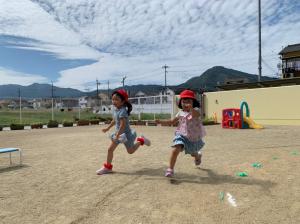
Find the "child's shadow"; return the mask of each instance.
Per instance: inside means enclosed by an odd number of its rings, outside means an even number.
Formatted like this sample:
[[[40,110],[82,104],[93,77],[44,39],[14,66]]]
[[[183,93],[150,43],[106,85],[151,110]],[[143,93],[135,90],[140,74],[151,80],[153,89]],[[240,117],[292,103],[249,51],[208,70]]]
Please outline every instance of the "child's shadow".
[[[257,179],[250,177],[243,178],[239,177],[235,177],[234,175],[219,174],[210,169],[197,168],[201,173],[198,175],[189,174],[180,172],[176,173],[174,178],[168,178],[164,177],[164,167],[159,167],[161,168],[153,169],[145,168],[132,173],[121,172],[117,172],[118,174],[131,175],[144,176],[148,176],[147,180],[161,179],[163,178],[168,180],[172,185],[178,185],[182,183],[201,184],[207,184],[218,185],[227,183],[232,184],[253,185],[257,185],[267,191],[277,184],[273,182],[268,180],[263,180]],[[203,170],[207,175],[208,176],[203,176]]]

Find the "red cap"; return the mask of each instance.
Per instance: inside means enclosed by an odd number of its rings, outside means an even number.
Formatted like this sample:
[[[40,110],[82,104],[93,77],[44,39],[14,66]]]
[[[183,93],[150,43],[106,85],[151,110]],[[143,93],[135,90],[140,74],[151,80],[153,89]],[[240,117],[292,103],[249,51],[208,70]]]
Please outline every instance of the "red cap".
[[[128,101],[128,96],[127,92],[123,89],[120,89],[115,91],[116,92],[122,96],[123,96],[124,100],[127,101]]]
[[[196,99],[194,92],[190,90],[185,90],[181,92],[180,95],[180,99],[188,98],[193,99],[197,100]]]

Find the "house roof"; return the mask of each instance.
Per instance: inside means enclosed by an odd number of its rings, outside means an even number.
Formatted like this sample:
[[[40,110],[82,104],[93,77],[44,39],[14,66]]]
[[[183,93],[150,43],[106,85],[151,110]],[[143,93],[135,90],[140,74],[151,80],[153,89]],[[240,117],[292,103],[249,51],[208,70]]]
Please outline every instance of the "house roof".
[[[300,42],[299,44],[289,45],[283,49],[279,52],[280,55],[291,52],[300,51]]]
[[[143,95],[143,96],[147,94],[143,93],[145,92],[139,91],[134,95],[138,96],[139,95]]]

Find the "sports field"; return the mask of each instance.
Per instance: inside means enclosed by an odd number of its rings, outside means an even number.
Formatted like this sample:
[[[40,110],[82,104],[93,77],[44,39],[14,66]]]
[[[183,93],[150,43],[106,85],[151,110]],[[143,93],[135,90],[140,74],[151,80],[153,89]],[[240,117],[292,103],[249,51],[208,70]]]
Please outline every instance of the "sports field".
[[[152,146],[140,148],[134,155],[128,155],[122,145],[115,151],[114,169],[115,173],[98,177],[95,172],[105,159],[109,140],[106,134],[101,133],[101,126],[94,126],[16,131],[0,131],[0,147],[21,147],[24,153],[24,167],[9,167],[8,154],[0,154],[0,224],[34,224],[49,223],[79,224],[88,223],[92,224],[125,223],[203,223],[207,224],[218,223],[296,224],[300,222],[300,127],[293,126],[268,126],[262,130],[226,130],[218,126],[207,126],[207,136],[204,140],[206,144],[201,167],[196,169],[190,156],[180,155],[176,164],[175,179],[164,178],[164,170],[167,168],[174,128],[170,127],[158,127],[132,126],[138,133],[143,134],[152,140]],[[248,177],[237,176],[237,172],[247,172]],[[235,199],[231,204],[228,200],[229,193]],[[260,163],[260,168],[252,167],[253,163]],[[14,163],[18,162],[17,153],[13,158]]]

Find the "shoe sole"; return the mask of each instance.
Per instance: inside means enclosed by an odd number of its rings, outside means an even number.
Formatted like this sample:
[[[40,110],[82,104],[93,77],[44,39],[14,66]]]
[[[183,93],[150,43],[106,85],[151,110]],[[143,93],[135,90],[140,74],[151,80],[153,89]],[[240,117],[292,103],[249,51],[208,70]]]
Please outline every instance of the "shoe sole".
[[[100,173],[96,172],[97,175],[101,175],[110,174],[114,172],[112,171],[108,171],[110,172]]]
[[[170,178],[174,177],[174,175],[165,175],[165,177]]]

